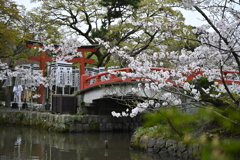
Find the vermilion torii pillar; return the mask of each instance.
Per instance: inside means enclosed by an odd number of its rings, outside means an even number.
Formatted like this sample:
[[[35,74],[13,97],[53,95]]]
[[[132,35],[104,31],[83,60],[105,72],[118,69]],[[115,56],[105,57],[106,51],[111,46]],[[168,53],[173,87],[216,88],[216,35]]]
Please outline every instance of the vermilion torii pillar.
[[[81,76],[81,75],[85,74],[85,63],[94,63],[94,59],[88,59],[84,57],[84,53],[87,52],[95,52],[99,49],[99,45],[88,45],[84,46],[78,47],[77,51],[80,52],[82,52],[82,57],[73,58],[72,60],[68,60],[68,62],[71,62],[80,63],[80,78]],[[30,57],[29,60],[39,61],[40,63],[40,68],[43,72],[43,76],[46,71],[46,63],[47,61],[51,61],[53,60],[52,57],[50,57],[44,52],[39,55],[34,57]],[[39,42],[33,41],[28,41],[27,43],[27,47],[30,48],[34,47],[38,47],[42,48],[43,46],[43,44]],[[40,95],[39,102],[42,102],[43,100],[44,86],[42,85],[40,85],[39,91]],[[55,45],[56,49],[58,46],[59,45]]]
[[[85,64],[88,63],[93,63],[95,62],[94,59],[90,59],[84,58],[85,51],[86,52],[96,52],[98,48],[89,48],[93,46],[82,46],[77,48],[79,49],[76,51],[81,52],[82,52],[82,57],[73,58],[72,60],[67,60],[67,62],[71,62],[80,63],[80,78],[81,76],[81,75],[85,74]]]

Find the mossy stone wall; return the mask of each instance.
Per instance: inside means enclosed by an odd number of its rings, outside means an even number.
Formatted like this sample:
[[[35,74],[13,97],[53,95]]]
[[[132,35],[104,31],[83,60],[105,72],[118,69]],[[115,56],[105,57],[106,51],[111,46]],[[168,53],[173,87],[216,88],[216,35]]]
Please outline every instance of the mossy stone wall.
[[[119,118],[113,117],[110,115],[70,115],[66,114],[62,115],[54,114],[45,112],[19,111],[20,112],[14,111],[16,112],[0,112],[0,125],[7,124],[19,125],[23,125],[42,128],[46,129],[50,131],[65,132],[73,132],[96,131],[131,131],[138,127],[142,124],[142,120],[139,116],[133,119],[129,117],[125,117]]]
[[[198,156],[199,147],[196,145],[187,145],[182,142],[174,140],[161,138],[156,139],[148,137],[147,135],[138,137],[135,135],[133,135],[131,141],[130,145],[132,149],[137,149],[152,153],[157,154],[161,157],[161,155],[165,155],[164,156],[168,155],[177,159],[185,160],[189,159],[194,160],[200,159],[199,154]]]

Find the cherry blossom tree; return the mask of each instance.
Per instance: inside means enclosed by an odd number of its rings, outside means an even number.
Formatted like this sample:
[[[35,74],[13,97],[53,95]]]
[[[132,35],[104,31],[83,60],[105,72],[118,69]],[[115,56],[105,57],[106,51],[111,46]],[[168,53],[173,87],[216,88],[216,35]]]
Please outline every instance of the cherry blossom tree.
[[[197,1],[187,2],[183,1],[185,5],[194,9],[201,14],[204,19],[207,23],[207,25],[204,25],[200,28],[194,31],[197,33],[201,33],[199,39],[202,45],[194,52],[203,55],[205,54],[205,58],[210,57],[216,66],[215,68],[220,70],[222,81],[224,82],[224,76],[222,72],[224,70],[236,70],[240,71],[239,49],[240,45],[239,40],[238,42],[240,29],[239,28],[239,18],[240,14],[239,11],[240,3],[236,1],[204,1],[206,2]],[[228,86],[223,82],[224,89],[228,94],[236,105],[238,105],[238,109],[240,109],[240,104],[239,97],[235,97],[231,94],[236,92],[239,96],[239,92],[237,92],[239,85]],[[237,74],[235,78],[239,80],[239,74]],[[206,49],[208,49],[208,55],[206,55]]]
[[[123,57],[128,61],[128,65],[133,69],[134,73],[121,73],[125,76],[136,78],[139,77],[142,83],[141,87],[145,87],[146,90],[162,91],[163,90],[175,95],[184,96],[198,103],[201,102],[210,102],[216,105],[218,105],[217,101],[221,101],[217,98],[222,95],[227,94],[231,98],[233,107],[236,111],[240,109],[239,92],[240,90],[238,82],[234,83],[234,80],[239,82],[239,73],[240,69],[239,52],[239,20],[240,15],[239,10],[240,4],[236,1],[201,1],[187,0],[177,4],[181,6],[182,4],[185,8],[197,11],[202,15],[203,19],[207,24],[200,26],[192,31],[198,36],[198,39],[193,41],[198,41],[201,45],[192,51],[187,49],[182,49],[180,55],[178,51],[168,51],[168,46],[164,44],[155,44],[158,48],[158,52],[150,49],[142,51],[135,57],[130,56],[130,48],[127,46],[120,47],[108,42],[101,42],[108,50],[110,52],[118,56]],[[154,105],[158,106],[183,105],[181,98],[176,99],[174,95],[175,100],[169,99],[162,99]],[[151,102],[153,101],[145,101],[147,102],[138,104],[136,108],[132,110],[131,116],[135,116],[138,113],[148,110]],[[174,26],[177,30],[178,26],[172,22],[155,21],[150,24],[152,28],[158,28],[164,26]],[[162,37],[171,37],[175,39],[182,39],[189,40],[189,38],[182,35],[174,34],[166,31]],[[151,67],[164,67],[166,66],[171,67],[172,70],[151,71]],[[206,78],[209,85],[204,87],[202,86],[201,81]],[[229,71],[233,71],[232,74],[226,74],[225,70]],[[145,23],[140,21],[140,22],[144,27]],[[186,36],[189,32],[185,29]],[[232,81],[228,81],[230,78]],[[172,97],[168,95],[167,97]]]
[[[163,44],[156,45],[160,50],[157,52],[149,49],[142,52],[135,57],[128,56],[129,48],[125,46],[123,47],[115,47],[112,43],[106,42],[100,42],[112,53],[124,57],[133,71],[132,73],[121,73],[123,77],[139,78],[139,88],[133,88],[133,92],[140,89],[149,90],[153,92],[162,92],[161,98],[157,100],[151,97],[143,103],[139,103],[130,110],[120,113],[112,112],[112,115],[118,117],[125,116],[129,116],[133,117],[140,113],[152,110],[160,110],[147,116],[147,122],[156,125],[150,129],[153,131],[156,130],[161,133],[166,133],[166,128],[168,128],[180,137],[184,142],[191,143],[191,142],[199,144],[202,148],[201,159],[235,159],[239,158],[239,141],[233,137],[239,135],[240,123],[239,114],[240,116],[240,73],[239,75],[240,67],[239,59],[240,53],[239,32],[240,2],[234,0],[228,1],[216,0],[212,1],[192,0],[183,0],[174,5],[199,12],[206,24],[192,30],[198,37],[197,41],[202,44],[193,50],[182,49],[180,53],[177,51],[168,51],[167,46]],[[205,110],[196,114],[189,114],[181,113],[184,105],[190,106],[193,105]],[[175,39],[182,39],[189,40],[189,38],[167,32],[164,34]],[[212,129],[208,130],[204,127],[211,127],[220,131],[211,135]],[[166,67],[167,65],[168,69],[154,70],[153,67]],[[157,122],[161,124],[165,131],[158,130]],[[167,25],[167,24],[155,22],[156,26]],[[182,97],[186,97],[187,101],[184,102]],[[112,71],[111,74],[117,74]],[[177,106],[177,108],[170,106]]]

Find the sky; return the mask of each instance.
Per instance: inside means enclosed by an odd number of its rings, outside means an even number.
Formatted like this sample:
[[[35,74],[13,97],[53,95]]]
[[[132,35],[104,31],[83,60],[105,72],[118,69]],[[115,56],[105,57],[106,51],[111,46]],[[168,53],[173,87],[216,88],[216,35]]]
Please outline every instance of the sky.
[[[185,19],[185,24],[194,26],[198,26],[197,27],[203,24],[204,23],[200,20],[201,18],[200,14],[196,12],[190,11],[185,11],[181,10],[186,20]],[[31,0],[12,0],[14,1],[18,4],[23,5],[28,9],[26,10],[31,10],[33,8],[38,6],[40,4],[38,3],[31,3]]]
[[[187,10],[180,9],[180,10],[183,14],[183,15],[185,18],[185,24],[194,26],[198,27],[202,25],[203,24],[205,23],[201,20],[203,19],[201,15],[199,14],[201,13],[191,11],[187,11]]]
[[[12,0],[14,1],[18,4],[20,5],[24,5],[25,6],[27,10],[30,10],[34,7],[36,7],[40,4],[35,3],[31,3],[31,0]]]

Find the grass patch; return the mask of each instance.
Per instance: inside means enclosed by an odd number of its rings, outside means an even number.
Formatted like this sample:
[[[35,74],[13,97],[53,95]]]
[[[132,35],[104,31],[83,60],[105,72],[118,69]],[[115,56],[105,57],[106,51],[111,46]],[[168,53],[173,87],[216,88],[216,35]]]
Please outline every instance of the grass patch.
[[[159,138],[163,138],[176,139],[177,140],[181,138],[176,134],[172,132],[170,127],[166,125],[157,125],[153,127],[140,127],[136,129],[135,134],[136,137],[140,137],[146,135],[151,138],[155,138],[155,139]]]

